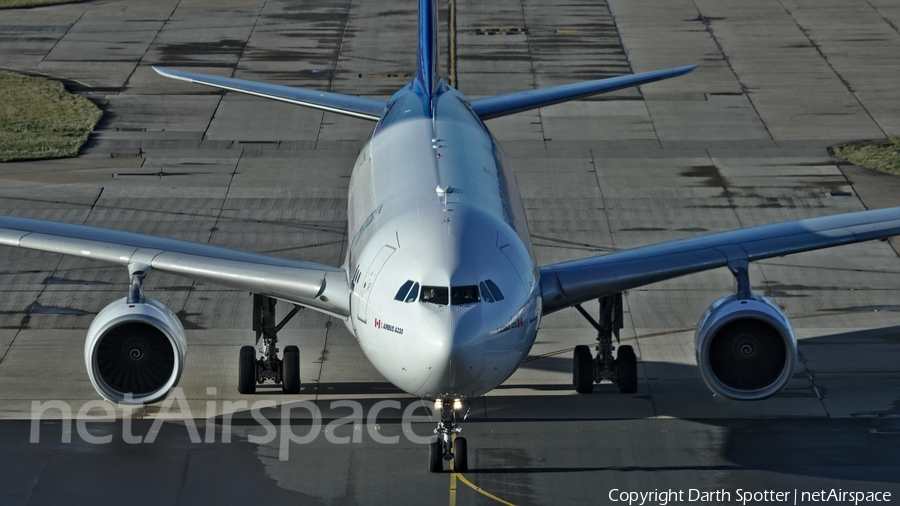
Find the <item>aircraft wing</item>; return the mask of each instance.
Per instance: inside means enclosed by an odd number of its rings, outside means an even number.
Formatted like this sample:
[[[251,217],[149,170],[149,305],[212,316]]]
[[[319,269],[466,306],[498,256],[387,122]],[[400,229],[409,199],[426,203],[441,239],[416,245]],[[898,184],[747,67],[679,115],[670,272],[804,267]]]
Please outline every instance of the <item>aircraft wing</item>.
[[[472,109],[482,120],[486,120],[577,99],[630,87],[637,86],[686,74],[695,69],[698,65],[690,65],[681,67],[583,82],[540,89],[536,89],[489,97],[474,99],[470,101]]]
[[[287,86],[262,83],[238,79],[153,67],[156,72],[165,77],[252,95],[355,117],[376,121],[380,119],[387,103],[383,100]]]
[[[204,244],[149,235],[49,221],[4,216],[0,216],[0,245],[4,245],[89,258],[126,266],[133,264],[149,266],[156,270],[286,300],[341,317],[349,316],[349,290],[346,272],[342,269],[318,264],[289,260]]]
[[[725,266],[732,262],[751,261],[900,235],[900,207],[792,221],[711,234],[655,244],[598,256],[546,266],[540,269],[543,311],[547,314],[588,300],[688,274]]]

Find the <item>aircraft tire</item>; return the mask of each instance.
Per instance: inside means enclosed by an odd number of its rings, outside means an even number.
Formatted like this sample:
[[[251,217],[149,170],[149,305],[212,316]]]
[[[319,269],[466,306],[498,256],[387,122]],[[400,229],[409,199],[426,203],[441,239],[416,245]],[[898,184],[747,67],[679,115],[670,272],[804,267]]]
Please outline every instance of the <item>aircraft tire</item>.
[[[255,350],[253,346],[244,346],[240,349],[239,364],[238,392],[242,394],[251,394],[255,393],[257,381],[257,363]]]
[[[588,345],[580,345],[575,347],[573,358],[573,382],[576,392],[585,394],[593,392],[594,376],[594,369],[593,358]]]
[[[429,444],[430,451],[429,452],[429,472],[439,472],[443,471],[443,454],[442,442],[440,439],[436,439]]]
[[[297,394],[300,390],[299,357],[299,348],[296,346],[286,346],[283,357],[282,366],[282,372],[283,392],[286,394]]]
[[[467,455],[467,442],[465,438],[461,437],[457,437],[454,441],[454,472],[468,472]]]
[[[618,373],[618,384],[621,393],[633,393],[637,392],[637,367],[636,356],[631,346],[624,345],[619,348],[616,362]]]

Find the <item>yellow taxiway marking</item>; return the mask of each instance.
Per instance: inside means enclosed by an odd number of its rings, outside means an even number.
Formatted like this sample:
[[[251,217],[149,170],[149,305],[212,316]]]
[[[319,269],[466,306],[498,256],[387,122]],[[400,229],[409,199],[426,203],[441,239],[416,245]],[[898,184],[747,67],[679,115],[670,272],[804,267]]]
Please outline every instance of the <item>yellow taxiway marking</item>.
[[[451,474],[451,506],[455,506],[455,494],[456,480],[462,481],[466,485],[475,491],[499,503],[508,506],[515,506],[514,504],[500,498],[486,491],[469,481],[463,474],[453,471]]]
[[[449,506],[455,506],[456,504],[457,477],[455,472],[451,472],[450,484],[449,497]]]
[[[515,506],[514,504],[500,498],[482,489],[471,482],[461,473],[455,471],[452,459],[450,462],[450,472],[449,506],[456,506],[456,496],[458,481],[462,481],[466,485],[475,491],[501,504],[508,506]],[[454,434],[454,441],[456,437]]]

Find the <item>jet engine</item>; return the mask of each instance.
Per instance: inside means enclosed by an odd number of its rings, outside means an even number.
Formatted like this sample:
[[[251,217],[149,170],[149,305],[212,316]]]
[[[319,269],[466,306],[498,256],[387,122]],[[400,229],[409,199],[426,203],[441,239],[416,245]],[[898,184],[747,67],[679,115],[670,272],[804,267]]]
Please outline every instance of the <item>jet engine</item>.
[[[767,398],[779,392],[792,377],[797,361],[797,342],[787,318],[773,302],[752,293],[748,298],[739,298],[737,294],[731,294],[716,301],[705,311],[697,327],[695,336],[696,356],[702,377],[713,392],[726,398],[738,400],[755,400]]]
[[[178,382],[182,374],[186,357],[186,343],[184,328],[174,313],[159,301],[147,297],[140,303],[129,303],[127,298],[120,299],[105,307],[93,321],[89,328],[85,344],[85,362],[90,379],[97,392],[109,401],[126,404],[149,404],[162,399]]]

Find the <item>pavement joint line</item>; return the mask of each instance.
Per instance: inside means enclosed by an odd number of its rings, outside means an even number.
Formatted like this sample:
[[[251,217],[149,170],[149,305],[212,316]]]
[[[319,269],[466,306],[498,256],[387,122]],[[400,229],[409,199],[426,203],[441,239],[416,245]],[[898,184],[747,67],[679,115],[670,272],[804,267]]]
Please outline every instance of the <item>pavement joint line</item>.
[[[520,8],[523,26],[526,34],[526,43],[529,59],[529,66],[532,79],[532,88],[536,90],[537,86],[536,71],[534,65],[534,56],[530,38],[528,35],[528,23],[526,18],[525,5],[525,0],[519,0]]]
[[[797,352],[798,360],[802,363],[805,370],[813,391],[820,403],[825,414],[825,418],[832,418],[831,413],[830,413],[822,395],[816,383],[814,375],[808,366],[806,360],[798,346]]]
[[[26,310],[26,314],[23,318],[16,333],[3,356],[4,359],[30,320],[31,314],[36,304],[30,304]],[[105,187],[101,187],[95,199],[81,224],[86,226],[91,214],[96,207],[104,191]],[[67,257],[60,256],[55,267],[50,272],[50,276],[54,278],[60,266]],[[45,283],[35,299],[35,303],[39,301],[50,285]]]
[[[759,111],[750,94],[745,84],[741,81],[740,77],[734,69],[729,58],[714,33],[707,19],[703,14],[697,5],[695,0],[691,1],[698,14],[699,18],[704,25],[706,31],[718,49],[719,53],[743,91],[743,95],[746,96],[756,115],[771,140],[778,146],[778,142],[774,137]]]
[[[892,22],[888,18],[882,14],[880,10],[872,4],[870,0],[865,0],[867,5],[869,5],[885,22],[889,26],[897,33],[900,34],[900,29]]]
[[[66,36],[77,23],[83,18],[87,11],[83,11],[77,20],[70,24],[65,33],[57,39],[57,40],[49,50],[44,54],[39,63],[43,63],[46,59],[59,44]]]
[[[240,53],[237,57],[236,61],[235,66],[232,71],[232,77],[235,77],[238,67],[245,54],[247,46],[249,45],[263,12],[266,8],[268,4],[268,0],[264,0],[263,4],[259,9],[255,21],[249,31],[246,42],[244,43]]]
[[[448,43],[449,49],[449,73],[450,85],[454,88],[458,89],[457,62],[457,51],[456,12],[456,4],[455,0],[449,0],[449,39]]]
[[[537,78],[537,72],[534,63],[534,55],[531,41],[531,37],[526,16],[525,4],[525,0],[520,0],[520,7],[525,39],[529,60],[529,67],[532,80],[532,89],[538,89]],[[544,125],[542,113],[542,107],[535,110],[537,112],[541,128],[541,137],[543,141],[544,148],[546,149],[548,140]]]
[[[257,13],[257,17],[249,31],[246,42],[244,44],[239,55],[238,55],[230,77],[234,78],[246,50],[247,45],[249,44],[260,18],[269,0],[266,0]],[[219,99],[213,112],[207,124],[200,142],[208,140],[208,133],[213,121],[214,121],[219,109],[224,101],[225,93],[221,92],[219,95]],[[240,159],[243,155],[243,150],[241,150],[241,156],[238,157],[238,161],[236,165],[240,163]],[[174,14],[174,10],[170,13],[169,18]],[[166,23],[169,22],[167,18]],[[233,174],[232,179],[233,182]]]
[[[123,80],[119,93],[121,93],[127,86],[134,74],[141,65],[149,52],[151,47],[153,47],[162,31],[163,31],[171,18],[180,6],[181,4],[181,0],[179,0],[168,14],[157,32],[154,36],[141,56],[137,61],[126,79]]]
[[[801,25],[794,16],[792,12],[785,6],[783,0],[778,0],[778,3],[794,23],[803,35],[839,80],[843,86],[865,112],[868,116],[872,123],[876,125],[886,139],[890,137],[853,90],[849,84],[840,73],[836,70],[827,56],[822,50],[820,46],[810,36],[806,28]]]
[[[324,358],[328,348],[328,342],[330,331],[334,321],[335,320],[330,315],[325,325],[325,335],[321,355]],[[319,369],[318,374],[315,380],[316,384],[321,384],[323,375],[324,368],[326,361],[322,358],[319,363]],[[322,389],[317,387],[315,390],[314,402],[318,405],[320,401],[320,396],[323,395]]]
[[[612,224],[610,221],[610,217],[609,208],[606,201],[606,196],[602,184],[600,184],[600,170],[595,151],[592,147],[589,151],[590,158],[594,171],[594,177],[597,183],[598,189],[600,196],[600,207],[603,211],[606,222],[606,228],[609,232],[609,251],[614,251],[618,250],[615,244],[615,240],[612,231]]]
[[[338,45],[330,78],[328,88],[326,91],[333,92],[333,88],[338,65],[339,61],[340,61],[343,47],[343,43],[346,38],[347,28],[349,24],[351,14],[353,7],[353,1],[351,0],[347,3],[346,14],[341,31],[340,41]],[[315,143],[318,144],[318,135]]]
[[[212,244],[211,240],[213,235],[218,229],[218,225],[222,218],[222,212],[225,210],[228,199],[240,162],[244,155],[245,151],[241,149],[241,153],[234,165],[229,181],[218,210],[213,225],[210,229],[207,237],[206,244]],[[184,297],[181,309],[181,313],[186,313],[191,296],[195,293],[195,289],[197,284],[197,280],[191,280],[189,287]],[[219,103],[220,105],[222,100],[220,97]],[[214,113],[212,117],[216,115]]]
[[[738,207],[735,202],[733,197],[735,193],[731,191],[728,185],[728,181],[723,175],[718,165],[716,165],[716,159],[712,154],[708,148],[704,149],[705,155],[708,160],[710,166],[715,168],[716,176],[721,187],[724,195],[727,200],[729,208],[735,217],[737,221],[739,228],[744,228],[746,227],[738,211]],[[762,123],[762,119],[760,116],[760,120]],[[740,84],[743,88],[743,83]],[[735,77],[737,78],[736,72]]]
[[[343,25],[341,29],[341,34],[331,71],[328,87],[326,91],[333,92],[333,88],[339,62],[340,63],[343,46],[353,7],[353,2],[350,0],[347,5],[346,11],[346,15],[343,20]],[[319,116],[319,128],[315,138],[314,150],[318,148],[322,132],[325,125],[324,120],[324,111]]]

